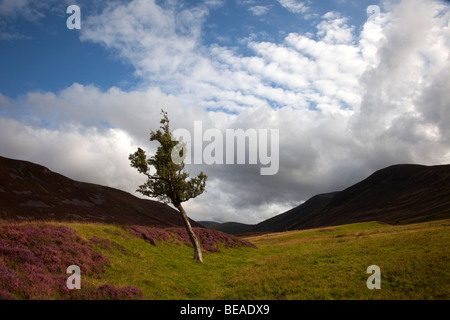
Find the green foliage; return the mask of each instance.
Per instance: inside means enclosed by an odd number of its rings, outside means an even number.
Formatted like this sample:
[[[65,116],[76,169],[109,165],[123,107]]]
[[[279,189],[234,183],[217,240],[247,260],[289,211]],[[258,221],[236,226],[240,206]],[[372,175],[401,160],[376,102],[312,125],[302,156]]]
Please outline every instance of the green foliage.
[[[129,158],[132,167],[136,168],[140,173],[145,174],[149,179],[136,190],[144,195],[156,198],[161,201],[166,202],[170,202],[176,207],[180,204],[205,192],[205,188],[207,177],[202,171],[197,177],[189,179],[189,174],[184,171],[185,165],[183,160],[179,163],[172,162],[172,153],[179,152],[181,144],[171,134],[167,112],[162,110],[162,116],[160,130],[150,132],[150,141],[158,141],[160,144],[155,155],[147,159],[145,151],[140,148],[133,154],[130,154]],[[157,171],[153,175],[151,172],[151,166]]]

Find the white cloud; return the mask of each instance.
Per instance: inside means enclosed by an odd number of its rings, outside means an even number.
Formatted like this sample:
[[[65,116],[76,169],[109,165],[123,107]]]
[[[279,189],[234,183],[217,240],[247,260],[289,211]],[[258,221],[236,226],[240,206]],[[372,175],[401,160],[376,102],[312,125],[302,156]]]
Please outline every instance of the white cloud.
[[[251,6],[249,9],[254,15],[259,16],[265,15],[270,9],[268,6]]]
[[[0,3],[0,15],[10,17],[23,16],[30,20],[36,20],[43,15],[35,8],[37,4],[33,4],[33,1],[29,0],[2,0]]]
[[[162,9],[153,2],[135,1],[123,6],[112,7],[95,17],[90,17],[83,32],[82,39],[101,43],[109,48],[117,50],[122,57],[131,61],[142,78],[156,80],[165,92],[175,93],[185,104],[200,105],[211,108],[225,108],[231,111],[240,111],[242,107],[266,106],[268,102],[279,106],[288,105],[304,108],[311,102],[315,104],[324,102],[324,92],[330,92],[330,87],[325,86],[323,81],[330,80],[346,83],[344,87],[332,91],[335,97],[325,99],[327,103],[333,103],[343,99],[345,104],[353,105],[359,102],[354,93],[355,76],[364,66],[362,59],[354,53],[359,48],[351,43],[353,29],[345,24],[345,19],[328,20],[321,23],[317,34],[324,41],[317,41],[293,33],[286,38],[286,45],[266,42],[251,41],[248,46],[255,51],[256,56],[247,58],[237,56],[230,50],[219,46],[201,47],[199,37],[202,17],[207,12],[200,8],[184,9],[182,14],[173,9]],[[186,32],[181,32],[172,25],[177,23],[182,15],[186,16]],[[353,78],[342,76],[342,72],[349,72]],[[160,17],[156,19],[147,16],[151,13]],[[308,46],[300,47],[307,42]],[[314,60],[308,57],[312,55]]]
[[[17,40],[32,39],[31,35],[22,29],[22,24],[17,22],[21,19],[25,19],[27,22],[31,22],[35,27],[42,23],[43,19],[49,16],[65,16],[67,6],[73,4],[73,0],[47,0],[43,1],[25,0],[0,0],[0,40],[4,40],[8,41]],[[90,6],[89,0],[78,0],[76,4],[89,4]]]
[[[354,37],[353,32],[353,28],[346,25],[346,18],[330,18],[328,15],[327,18],[328,20],[320,22],[317,27],[318,30],[317,34],[321,40],[322,40],[326,43],[339,44],[347,44],[351,43]]]
[[[448,44],[442,41],[448,31],[440,29],[444,21],[440,19],[433,18],[433,9],[426,2],[420,1],[404,2],[395,9],[394,14],[396,19],[387,25],[384,30],[385,38],[377,53],[380,62],[374,67],[369,69],[363,74],[361,83],[365,91],[359,113],[354,120],[354,129],[359,132],[359,137],[372,138],[382,134],[398,119],[408,116],[414,126],[414,121],[420,120],[419,110],[421,106],[417,105],[417,100],[430,82],[445,65],[446,61],[444,56],[436,55],[437,51],[448,52]],[[421,15],[417,15],[415,10],[420,10]],[[432,43],[439,44],[433,48]]]
[[[206,4],[209,8],[216,9],[222,7],[225,5],[226,0],[205,0],[205,6]]]
[[[132,193],[143,179],[129,166],[127,155],[136,148],[131,138],[125,131],[118,129],[110,129],[100,130],[94,127],[84,127],[80,125],[66,125],[56,130],[51,130],[39,127],[27,125],[11,119],[0,118],[0,124],[2,132],[8,132],[8,135],[2,134],[0,140],[2,147],[2,156],[32,161],[47,166],[53,171],[60,173],[77,180],[112,186]]]
[[[294,13],[303,13],[307,12],[309,8],[308,7],[303,1],[293,0],[278,0],[279,3],[285,8],[290,11]]]
[[[12,104],[11,100],[7,97],[0,93],[0,106],[2,106],[4,108],[9,108],[13,105]]]
[[[3,19],[12,20],[19,18],[23,18],[29,21],[36,22],[46,16],[49,10],[54,13],[57,12],[61,14],[65,14],[67,6],[74,4],[72,0],[47,0],[43,1],[27,0],[0,0],[0,15]],[[78,0],[77,3],[79,5],[88,3],[89,0]]]
[[[96,16],[90,16],[83,21],[84,25],[82,29],[81,40],[92,41],[105,45],[108,49],[118,50],[120,56],[129,61],[136,67],[136,71],[142,78],[149,74],[161,81],[172,81],[171,76],[177,72],[189,72],[196,65],[198,56],[195,51],[199,43],[199,39],[203,17],[209,12],[205,6],[179,10],[175,7],[162,8],[153,1],[135,0],[123,5],[112,5]]]
[[[163,107],[168,111],[174,127],[192,129],[194,120],[202,120],[205,128],[280,129],[280,172],[275,176],[261,177],[258,166],[191,166],[192,174],[203,169],[209,177],[208,192],[186,205],[194,220],[232,220],[253,223],[290,208],[317,193],[333,191],[346,187],[382,167],[401,162],[432,164],[450,162],[449,105],[450,57],[449,9],[437,2],[406,0],[364,25],[359,36],[345,18],[334,13],[326,14],[318,25],[316,35],[289,33],[281,43],[250,40],[247,45],[254,55],[240,56],[231,49],[217,45],[203,46],[200,40],[203,19],[208,12],[207,7],[180,8],[176,6],[161,8],[155,2],[134,0],[125,4],[114,3],[98,15],[90,17],[84,24],[82,40],[100,43],[133,64],[144,82],[141,90],[123,91],[117,88],[102,91],[95,87],[76,84],[57,93],[32,93],[16,101],[0,94],[1,116],[0,143],[3,154],[40,162],[75,179],[84,179],[91,176],[96,182],[129,190],[135,190],[139,177],[130,172],[127,157],[136,145],[154,150],[147,139],[149,130],[159,127],[159,110]],[[297,4],[299,11],[307,9],[302,3],[290,1],[285,6]],[[104,160],[105,168],[97,167]]]

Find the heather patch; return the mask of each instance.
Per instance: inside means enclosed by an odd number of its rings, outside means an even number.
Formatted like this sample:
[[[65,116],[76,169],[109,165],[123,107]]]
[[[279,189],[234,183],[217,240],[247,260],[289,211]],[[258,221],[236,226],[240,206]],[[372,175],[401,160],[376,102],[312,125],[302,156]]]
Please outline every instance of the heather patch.
[[[158,241],[172,241],[173,239],[170,233],[163,229],[157,228],[148,227],[140,226],[134,226],[131,228],[127,229],[129,233],[143,239],[147,242],[155,246]]]
[[[193,246],[185,228],[180,227],[160,228],[138,226],[134,226],[127,229],[129,233],[143,239],[150,244],[155,245],[161,241],[174,243],[180,245],[184,244],[189,246]],[[248,241],[239,238],[219,231],[202,228],[193,228],[194,232],[201,243],[202,248],[207,252],[219,252],[221,247],[228,249],[243,247],[252,247],[256,248],[257,247]]]
[[[90,240],[91,243],[100,247],[103,249],[107,250],[112,253],[113,252],[118,251],[125,255],[129,253],[127,249],[123,246],[119,244],[118,243],[106,238],[98,238],[97,236],[93,236]]]
[[[11,299],[15,298],[24,299],[90,299],[139,298],[141,294],[137,288],[114,288],[110,285],[107,290],[101,287],[96,288],[84,281],[82,290],[68,290],[66,283],[68,276],[66,272],[68,266],[73,265],[79,266],[83,277],[92,277],[101,278],[110,263],[106,256],[94,250],[91,243],[79,236],[73,229],[63,226],[56,226],[45,224],[24,224],[20,225],[0,225],[0,299]],[[121,246],[96,238],[93,242],[101,246],[108,246],[112,249],[122,250]]]
[[[101,286],[96,290],[92,296],[93,297],[100,300],[126,300],[141,299],[143,298],[143,294],[139,288],[132,286],[122,288],[118,288],[108,284],[106,284]]]

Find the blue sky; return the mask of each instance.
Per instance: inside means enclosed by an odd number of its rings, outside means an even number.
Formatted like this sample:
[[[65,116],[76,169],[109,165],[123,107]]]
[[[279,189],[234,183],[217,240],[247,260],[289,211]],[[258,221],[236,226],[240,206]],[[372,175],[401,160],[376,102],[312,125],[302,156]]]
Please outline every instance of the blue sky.
[[[69,30],[66,26],[66,20],[71,15],[63,13],[68,6],[62,2],[55,4],[61,12],[42,12],[46,15],[36,21],[18,15],[5,19],[9,28],[2,29],[7,34],[9,29],[12,38],[8,39],[6,34],[2,35],[6,40],[1,41],[0,55],[1,59],[0,66],[3,75],[0,80],[0,84],[3,94],[14,97],[20,96],[30,91],[59,91],[69,86],[75,82],[86,84],[94,84],[105,89],[111,86],[120,86],[124,88],[133,85],[136,80],[132,75],[133,71],[132,66],[114,57],[114,55],[98,45],[79,41],[79,30]],[[82,10],[82,14],[88,14],[88,10]]]
[[[50,1],[51,8],[29,5],[33,9],[30,18],[27,14],[28,10],[17,8],[9,15],[3,15],[2,31],[2,44],[0,52],[0,67],[3,75],[0,80],[0,85],[3,94],[12,97],[23,95],[30,91],[60,91],[75,82],[86,85],[93,84],[103,89],[116,86],[124,90],[129,90],[139,86],[140,78],[133,75],[134,69],[131,64],[100,45],[85,41],[80,41],[81,30],[70,30],[66,28],[66,21],[70,14],[64,13],[69,4],[80,4],[82,16],[81,21],[93,14],[97,13],[101,5],[99,0],[94,7],[90,1],[71,2],[59,1]],[[315,33],[317,23],[326,12],[335,11],[348,18],[348,22],[360,30],[367,19],[366,10],[368,5],[379,4],[375,1],[336,0],[324,1],[313,1],[305,6],[303,10],[274,1],[231,0],[208,5],[208,13],[205,18],[200,41],[203,46],[222,45],[241,55],[253,55],[246,45],[249,38],[260,41],[282,42],[285,36],[291,32],[308,33]],[[204,1],[185,1],[182,6],[189,8],[205,6]],[[168,5],[163,1],[156,1],[163,7]]]
[[[160,109],[168,111],[173,127],[192,130],[195,121],[202,121],[204,129],[279,129],[280,170],[275,176],[260,176],[260,165],[190,165],[191,174],[203,171],[209,176],[206,193],[186,204],[187,211],[196,220],[234,221],[255,223],[292,208],[315,194],[340,190],[386,166],[399,163],[441,164],[450,162],[450,13],[448,0],[391,0],[369,1],[345,0],[198,0],[194,1],[162,0],[95,1],[87,0],[0,0],[0,155],[37,162],[74,179],[115,187],[132,193],[146,179],[129,167],[128,155],[139,146],[153,153],[157,146],[148,142],[149,130],[159,127]],[[66,28],[67,6],[75,4],[81,8],[81,30],[70,30]],[[366,11],[372,4],[381,12],[369,18]]]

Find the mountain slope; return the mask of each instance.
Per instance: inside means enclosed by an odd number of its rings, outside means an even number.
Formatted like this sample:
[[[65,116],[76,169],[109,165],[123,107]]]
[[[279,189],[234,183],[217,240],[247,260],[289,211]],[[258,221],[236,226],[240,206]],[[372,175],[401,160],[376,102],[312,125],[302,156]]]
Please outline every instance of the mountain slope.
[[[377,171],[366,179],[344,190],[331,199],[316,215],[312,224],[305,221],[298,221],[294,228],[307,228],[311,226],[327,224],[339,224],[343,221],[347,223],[375,220],[395,225],[450,218],[450,165],[434,166],[406,165],[396,165]]]
[[[251,231],[254,232],[273,232],[274,230],[278,231],[293,230],[292,226],[297,224],[299,220],[308,220],[312,214],[316,212],[316,210],[324,205],[330,201],[338,192],[332,192],[330,193],[322,194],[314,196],[307,201],[297,207],[293,208],[286,212],[273,217],[258,224],[253,227]]]
[[[215,226],[222,224],[220,222],[210,221],[198,221],[199,224],[206,228],[211,229]]]
[[[312,198],[299,206],[279,215],[255,225],[252,231],[257,232],[261,231],[276,232],[288,230],[305,229],[327,226],[369,221],[377,221],[392,224],[404,224],[450,218],[450,165],[431,166],[413,165],[395,165],[380,170],[358,183],[340,192],[319,195]]]
[[[237,234],[241,234],[249,232],[251,232],[254,227],[254,225],[246,224],[235,222],[227,222],[223,223],[211,222],[204,221],[202,222],[198,222],[207,228],[210,229],[215,230],[234,235]]]
[[[0,157],[0,220],[46,220],[100,222],[109,224],[167,226],[183,226],[183,222],[176,210],[167,205],[156,201],[141,199],[121,190],[94,184],[75,181],[52,171],[40,165],[29,162]],[[200,226],[198,223],[192,222],[193,226]]]

